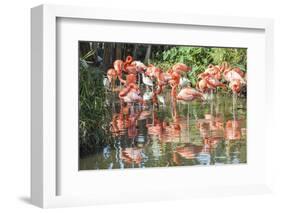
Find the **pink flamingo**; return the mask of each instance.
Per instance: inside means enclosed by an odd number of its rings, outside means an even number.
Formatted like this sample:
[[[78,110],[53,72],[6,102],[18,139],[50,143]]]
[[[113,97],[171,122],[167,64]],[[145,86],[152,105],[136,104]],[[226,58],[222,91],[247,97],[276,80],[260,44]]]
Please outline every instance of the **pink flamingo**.
[[[177,88],[180,82],[180,74],[177,72],[172,72],[171,75],[171,80],[169,80],[170,85],[172,88],[171,93],[171,97],[176,98],[177,94]]]
[[[179,74],[183,73],[187,73],[187,72],[191,71],[191,67],[189,67],[186,65],[182,63],[176,63],[176,64],[172,66],[172,71],[174,72],[178,72]]]
[[[205,71],[205,73],[208,73],[218,80],[221,80],[222,76],[221,74],[221,70],[220,66],[216,66],[212,64],[211,63]]]
[[[199,78],[203,78],[201,79],[205,80],[207,87],[208,88],[211,90],[215,90],[216,88],[220,87],[224,89],[226,89],[226,86],[216,78],[209,73],[208,72],[204,72],[204,73],[199,74]]]
[[[246,82],[243,77],[244,75],[244,73],[239,69],[241,68],[232,68],[234,69],[230,69],[223,72],[225,80],[229,82],[229,86],[233,93],[236,94],[240,92],[242,88],[246,83]]]
[[[180,81],[180,74],[179,76],[178,72],[173,72],[172,75],[172,80],[169,81],[172,88],[171,92],[171,96],[177,100],[187,101],[191,101],[196,99],[203,100],[204,100],[204,94],[195,89],[190,87],[188,87],[181,89],[181,90],[177,95],[177,91],[176,91]]]
[[[125,88],[121,90],[119,94],[119,98],[125,102],[128,103],[138,102],[143,104],[144,102],[141,96],[140,95],[140,91],[136,83],[136,76],[133,74],[129,74],[127,77],[126,86]]]
[[[195,89],[190,87],[185,87],[187,88],[183,88],[178,94],[176,98],[177,100],[188,101],[192,101],[196,99],[201,100],[205,100],[204,97],[203,93],[202,93]]]
[[[146,74],[146,75],[150,77],[150,78],[154,78],[157,79],[158,85],[165,85],[167,84],[170,79],[171,81],[171,76],[169,73],[165,73],[159,68],[154,66],[154,65],[150,65],[147,67]]]
[[[229,82],[236,80],[238,80],[242,83],[244,84],[246,83],[244,79],[243,80],[244,73],[241,74],[242,70],[241,72],[240,68],[232,68],[234,69],[229,69],[224,71],[223,74],[225,80]]]
[[[238,67],[235,67],[231,69],[236,72],[243,78],[245,77],[245,73]]]
[[[135,65],[133,63],[132,65],[133,59],[133,57],[129,55],[130,56],[127,56],[125,61],[124,64],[123,69],[124,67],[124,72],[129,73],[127,74],[132,74],[136,75],[137,71],[137,69]]]
[[[191,67],[188,66],[182,63],[175,63],[177,64],[173,65],[171,69],[169,69],[167,73],[170,75],[168,76],[173,76],[171,75],[175,72],[179,74],[180,75],[181,75],[179,83],[179,86],[182,88],[186,86],[187,86],[190,81],[185,77],[182,75],[191,71]]]
[[[222,71],[222,67],[217,65],[209,64],[207,68],[204,72],[199,74],[198,77],[199,78],[204,78],[206,76],[210,75],[218,80],[221,80],[222,76],[221,72],[222,73],[221,69]],[[224,65],[223,68],[225,65],[224,63]]]
[[[200,91],[204,93],[208,90],[208,86],[206,80],[204,79],[199,80],[196,84],[196,88]]]
[[[236,94],[240,92],[242,87],[241,81],[237,80],[234,80],[230,82],[229,86],[234,94]]]
[[[119,60],[115,60],[113,64],[115,70],[116,70],[118,78],[121,84],[126,84],[126,80],[122,79],[122,71],[124,66],[124,62],[123,61],[118,59]]]

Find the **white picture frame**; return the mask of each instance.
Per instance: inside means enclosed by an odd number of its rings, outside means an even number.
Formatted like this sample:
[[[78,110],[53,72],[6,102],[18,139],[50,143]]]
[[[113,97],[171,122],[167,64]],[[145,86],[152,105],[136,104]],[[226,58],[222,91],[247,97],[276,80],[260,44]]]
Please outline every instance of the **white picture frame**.
[[[266,158],[265,166],[259,169],[267,176],[258,183],[253,184],[227,185],[223,184],[219,186],[201,187],[196,187],[193,189],[187,187],[183,191],[170,185],[164,190],[155,190],[145,200],[143,194],[134,197],[132,196],[103,196],[99,199],[93,195],[58,195],[58,175],[60,167],[57,164],[58,155],[57,148],[57,92],[58,84],[56,71],[57,69],[57,22],[58,18],[70,19],[112,21],[143,23],[150,23],[169,26],[175,25],[188,26],[195,26],[215,28],[223,28],[240,30],[247,29],[261,30],[264,34],[265,49],[264,56],[264,67],[261,72],[265,75],[265,101],[264,106],[269,109],[267,114],[273,114],[273,108],[274,100],[270,92],[274,87],[268,76],[273,76],[273,21],[269,19],[246,18],[236,17],[224,17],[182,14],[162,14],[158,12],[154,13],[150,11],[123,11],[110,9],[90,8],[67,6],[42,5],[31,9],[31,18],[32,30],[31,28],[32,79],[31,98],[32,96],[31,111],[31,146],[31,197],[32,203],[43,208],[64,206],[87,205],[103,203],[126,202],[130,201],[172,199],[205,196],[262,193],[271,191],[271,184],[272,175],[270,159],[270,144],[273,137],[272,116],[266,116],[267,122],[266,131],[263,133],[265,138]],[[145,173],[152,173],[156,176],[160,171],[156,169],[151,169]],[[168,192],[177,193],[177,196],[164,196]],[[131,175],[139,174],[140,176],[144,174],[135,170]],[[210,170],[215,167],[209,167]]]

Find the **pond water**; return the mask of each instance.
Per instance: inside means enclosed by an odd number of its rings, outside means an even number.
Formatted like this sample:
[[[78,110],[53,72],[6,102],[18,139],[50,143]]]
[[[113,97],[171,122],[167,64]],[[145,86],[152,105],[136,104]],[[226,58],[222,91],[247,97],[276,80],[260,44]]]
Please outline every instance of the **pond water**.
[[[234,97],[228,94],[214,94],[213,99],[206,102],[199,102],[195,101],[187,103],[171,101],[169,90],[165,90],[165,104],[158,107],[152,105],[148,105],[144,108],[137,104],[121,105],[117,92],[107,93],[107,99],[111,109],[111,131],[107,134],[112,136],[113,142],[109,144],[105,144],[101,146],[97,146],[94,152],[80,158],[79,165],[79,170],[113,169],[181,166],[235,164],[246,163],[247,157],[246,128],[246,98],[238,97]]]

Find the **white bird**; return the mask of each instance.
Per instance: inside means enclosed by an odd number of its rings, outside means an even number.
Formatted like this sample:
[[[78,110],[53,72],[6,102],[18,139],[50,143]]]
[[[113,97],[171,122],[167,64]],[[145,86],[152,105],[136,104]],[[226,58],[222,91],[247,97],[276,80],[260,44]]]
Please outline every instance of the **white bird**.
[[[160,95],[157,95],[158,102],[162,104],[164,107],[165,105],[165,101],[164,96]]]
[[[151,91],[146,91],[143,95],[143,99],[144,101],[148,101],[152,99],[153,95],[153,92]]]
[[[147,68],[147,66],[140,61],[134,61],[133,60],[132,65],[136,66],[136,69],[138,73],[140,73],[144,72]]]
[[[152,100],[153,96],[153,92],[151,91],[146,91],[143,95],[143,100],[146,101]],[[163,96],[161,95],[157,95],[157,99],[159,103],[165,106],[165,101]]]
[[[142,73],[142,80],[145,85],[151,87],[153,87],[153,82],[147,75],[146,77],[144,73]]]
[[[188,86],[190,84],[190,80],[189,79],[185,77],[181,77],[180,79],[179,86],[182,88]]]
[[[103,84],[106,89],[109,89],[110,87],[110,82],[108,78],[104,78],[103,80]]]

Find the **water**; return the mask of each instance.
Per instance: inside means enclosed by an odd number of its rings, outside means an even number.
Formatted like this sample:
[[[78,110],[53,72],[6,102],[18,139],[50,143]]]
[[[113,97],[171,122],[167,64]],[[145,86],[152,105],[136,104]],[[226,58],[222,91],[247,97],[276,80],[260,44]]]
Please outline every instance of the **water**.
[[[79,163],[80,170],[111,169],[160,167],[203,165],[238,164],[245,163],[247,159],[246,126],[246,98],[237,97],[227,94],[212,94],[213,98],[206,102],[198,102],[194,101],[189,103],[171,101],[169,90],[165,90],[165,106],[161,106],[157,107],[150,104],[144,109],[137,104],[133,104],[121,107],[118,97],[118,93],[107,93],[107,99],[111,109],[111,131],[107,133],[112,136],[113,142],[101,146],[97,146],[94,152],[86,156],[81,156]]]

